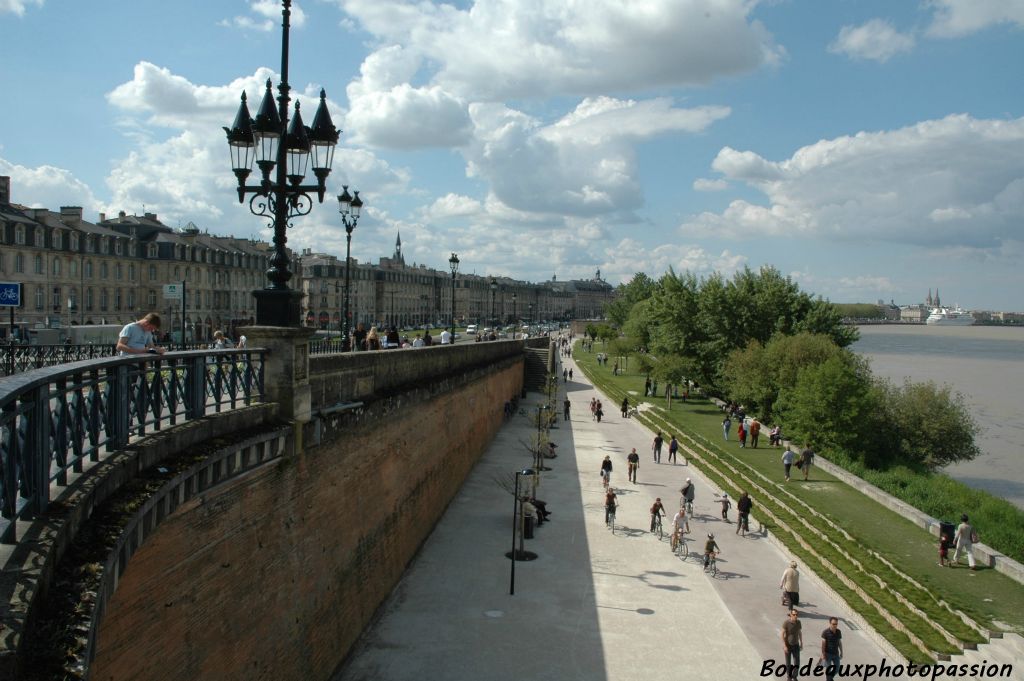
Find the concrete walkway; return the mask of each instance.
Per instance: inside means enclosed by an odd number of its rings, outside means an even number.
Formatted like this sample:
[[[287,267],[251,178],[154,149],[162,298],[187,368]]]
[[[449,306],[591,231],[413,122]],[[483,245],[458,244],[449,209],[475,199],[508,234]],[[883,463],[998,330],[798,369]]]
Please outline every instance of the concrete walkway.
[[[511,561],[505,557],[512,544],[513,498],[494,481],[533,465],[527,449],[540,396],[532,393],[522,405],[526,415],[515,415],[495,439],[385,605],[334,681],[602,680],[700,678],[745,681],[759,677],[765,659],[781,660],[780,630],[785,614],[778,585],[789,559],[762,535],[736,536],[734,524],[724,522],[709,483],[692,467],[667,465],[667,441],[660,466],[652,462],[652,433],[633,420],[622,420],[615,405],[595,391],[569,359],[577,380],[559,386],[559,406],[567,391],[572,404],[570,422],[559,420],[550,437],[558,446],[559,458],[545,461],[553,470],[543,473],[537,494],[554,514],[525,544],[539,558],[515,563],[515,595],[509,595]],[[694,557],[682,562],[670,552],[668,542],[649,534],[649,508],[659,495],[671,513],[678,507],[679,489],[686,477],[694,479],[697,489],[690,547],[701,551],[707,532],[714,532],[722,550],[719,578],[708,577]],[[828,615],[839,615],[848,663],[879,663],[885,653],[847,618],[847,613],[805,576],[800,583],[806,653],[817,656]],[[618,527],[613,535],[604,523],[600,464],[607,453],[615,465],[612,482],[619,495]],[[642,455],[637,484],[626,481],[626,456],[633,446]],[[593,395],[604,401],[606,417],[600,425],[591,419],[589,403]]]

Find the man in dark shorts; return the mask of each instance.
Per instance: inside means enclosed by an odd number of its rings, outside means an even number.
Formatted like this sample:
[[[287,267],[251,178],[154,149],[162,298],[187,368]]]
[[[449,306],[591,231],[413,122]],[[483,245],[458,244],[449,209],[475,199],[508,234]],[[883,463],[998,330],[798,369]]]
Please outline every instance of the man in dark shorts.
[[[663,439],[661,434],[659,430],[654,438],[652,447],[653,451],[654,463],[660,463],[660,459]]]
[[[628,477],[631,482],[636,483],[636,474],[639,464],[640,457],[634,447],[631,452],[627,457],[628,467]]]

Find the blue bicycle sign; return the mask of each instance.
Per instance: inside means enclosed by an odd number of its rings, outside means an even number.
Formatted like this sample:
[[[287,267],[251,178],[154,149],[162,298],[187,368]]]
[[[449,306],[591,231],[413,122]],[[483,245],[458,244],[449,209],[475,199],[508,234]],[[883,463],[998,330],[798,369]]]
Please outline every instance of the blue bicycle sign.
[[[0,306],[16,307],[20,307],[22,303],[21,287],[21,283],[15,282],[0,282]]]

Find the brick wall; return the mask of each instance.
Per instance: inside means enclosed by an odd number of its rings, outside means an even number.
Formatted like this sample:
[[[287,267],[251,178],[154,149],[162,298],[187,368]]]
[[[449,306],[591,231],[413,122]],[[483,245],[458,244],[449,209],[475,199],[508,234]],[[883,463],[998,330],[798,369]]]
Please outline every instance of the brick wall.
[[[180,508],[132,558],[100,628],[91,678],[104,680],[316,680],[329,678],[394,585],[501,424],[503,402],[522,388],[522,357],[369,402],[360,411],[330,418],[319,446],[206,493]]]

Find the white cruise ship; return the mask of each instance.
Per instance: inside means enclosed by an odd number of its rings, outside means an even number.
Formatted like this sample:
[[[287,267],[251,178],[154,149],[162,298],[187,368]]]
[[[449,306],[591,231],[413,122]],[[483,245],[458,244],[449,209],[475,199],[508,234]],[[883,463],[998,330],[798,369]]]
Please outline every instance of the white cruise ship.
[[[975,320],[971,313],[958,306],[954,308],[938,307],[933,309],[926,320],[926,324],[931,325],[954,326],[967,326],[975,324]]]

